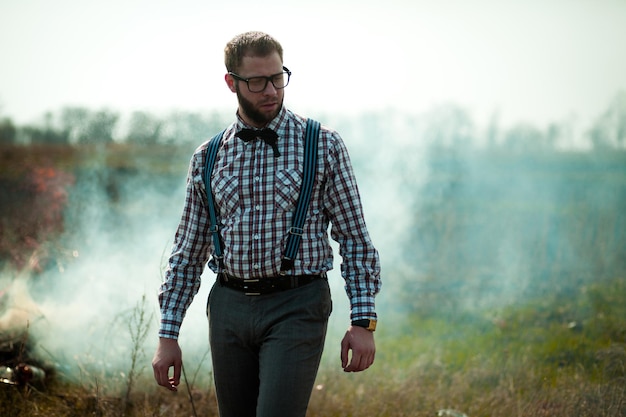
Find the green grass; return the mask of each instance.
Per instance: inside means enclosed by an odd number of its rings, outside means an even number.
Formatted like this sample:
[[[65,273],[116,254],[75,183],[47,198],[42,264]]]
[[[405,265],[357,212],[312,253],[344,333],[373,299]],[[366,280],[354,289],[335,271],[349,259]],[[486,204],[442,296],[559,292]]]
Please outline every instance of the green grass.
[[[336,366],[325,365],[320,371],[311,399],[308,417],[359,416],[435,416],[438,410],[455,409],[471,417],[522,416],[626,416],[626,279],[615,279],[604,283],[585,286],[573,296],[556,295],[499,311],[450,319],[442,317],[410,317],[400,326],[390,329],[382,328],[377,334],[377,360],[372,368],[361,374],[345,374]],[[0,403],[7,416],[119,416],[124,409],[127,416],[192,416],[191,402],[185,384],[176,395],[156,388],[147,370],[137,378],[135,390],[127,401],[122,389],[108,386],[106,378],[95,384],[72,384],[56,381],[44,389],[0,387]],[[191,389],[198,416],[217,416],[211,384],[204,381]]]
[[[626,416],[626,286],[624,278],[582,288],[576,296],[549,297],[502,311],[497,315],[459,317],[455,320],[434,317],[426,318],[414,317],[395,335],[379,334],[377,360],[373,368],[362,375],[343,376],[326,369],[320,376],[320,389],[313,393],[310,416],[433,416],[440,409],[455,409],[472,416]]]

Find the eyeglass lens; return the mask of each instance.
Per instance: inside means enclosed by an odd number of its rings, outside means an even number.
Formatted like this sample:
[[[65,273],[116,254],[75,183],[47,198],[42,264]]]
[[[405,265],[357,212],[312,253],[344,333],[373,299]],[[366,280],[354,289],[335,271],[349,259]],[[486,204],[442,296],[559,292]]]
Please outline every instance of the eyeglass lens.
[[[271,81],[275,89],[281,89],[287,86],[289,79],[288,73],[284,72],[270,77],[253,77],[249,78],[247,82],[249,90],[252,92],[260,92],[266,89],[268,81],[272,80]]]

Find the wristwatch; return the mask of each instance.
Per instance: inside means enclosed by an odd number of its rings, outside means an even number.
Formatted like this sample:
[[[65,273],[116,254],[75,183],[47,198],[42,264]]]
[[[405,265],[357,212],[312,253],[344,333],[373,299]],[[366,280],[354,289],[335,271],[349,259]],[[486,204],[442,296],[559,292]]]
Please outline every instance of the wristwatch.
[[[356,320],[351,322],[352,326],[356,326],[365,328],[366,329],[371,331],[375,331],[376,330],[377,320],[367,319],[364,319],[360,320]]]

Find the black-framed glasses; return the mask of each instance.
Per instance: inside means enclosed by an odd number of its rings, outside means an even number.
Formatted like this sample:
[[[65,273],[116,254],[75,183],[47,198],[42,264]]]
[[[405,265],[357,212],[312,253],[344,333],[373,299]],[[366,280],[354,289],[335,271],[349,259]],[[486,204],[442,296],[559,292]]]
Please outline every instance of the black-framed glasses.
[[[228,72],[229,75],[240,81],[246,82],[249,91],[255,93],[264,91],[267,87],[269,81],[277,89],[284,89],[289,83],[291,72],[290,70],[283,66],[283,72],[268,76],[260,76],[245,78],[233,72]]]

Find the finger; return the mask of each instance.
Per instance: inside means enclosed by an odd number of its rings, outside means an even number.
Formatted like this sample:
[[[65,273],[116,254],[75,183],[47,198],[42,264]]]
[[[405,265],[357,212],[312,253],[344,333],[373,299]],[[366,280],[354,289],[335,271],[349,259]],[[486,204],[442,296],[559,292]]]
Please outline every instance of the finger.
[[[168,384],[167,382],[166,388],[170,390],[171,391],[177,391],[177,387],[179,383],[179,381],[175,381],[173,377],[172,377],[168,379]]]
[[[362,363],[362,367],[361,371],[368,369],[374,362],[374,358],[375,356],[374,352],[371,352],[364,356],[364,359]]]
[[[154,378],[158,385],[159,381],[159,373],[157,369],[156,363],[154,361],[152,364]]]
[[[344,369],[348,366],[349,358],[349,345],[346,343],[341,342],[341,360],[342,368],[344,368]]]
[[[155,379],[158,385],[165,387],[169,389],[170,389],[171,385],[169,382],[168,373],[169,368],[164,370],[162,367],[156,366],[155,365],[154,370]]]
[[[171,385],[169,381],[169,368],[160,368],[158,371],[157,380],[157,384],[170,390],[172,385]]]
[[[362,355],[353,349],[352,351],[352,355],[351,359],[349,363],[344,369],[345,372],[356,372],[359,370],[361,361],[362,359]]]
[[[374,360],[374,354],[366,354],[354,353],[354,350],[352,359],[350,363],[344,370],[347,372],[360,372],[365,370],[369,368],[373,364]]]
[[[170,380],[173,386],[178,386],[180,383],[181,372],[182,366],[182,362],[176,361],[173,365],[174,371],[173,376]]]
[[[161,367],[156,357],[155,358],[152,363],[154,377],[157,383],[157,384],[161,385],[162,378],[161,377]]]
[[[155,379],[158,385],[166,388],[171,390],[175,390],[175,387],[170,380],[169,375],[169,371],[170,365],[165,365],[159,360],[153,361],[153,371]]]

